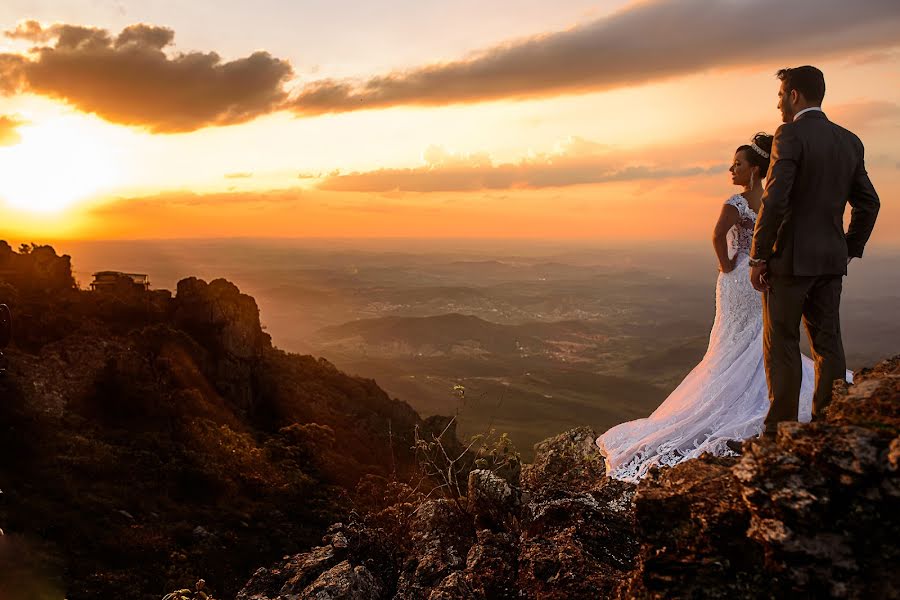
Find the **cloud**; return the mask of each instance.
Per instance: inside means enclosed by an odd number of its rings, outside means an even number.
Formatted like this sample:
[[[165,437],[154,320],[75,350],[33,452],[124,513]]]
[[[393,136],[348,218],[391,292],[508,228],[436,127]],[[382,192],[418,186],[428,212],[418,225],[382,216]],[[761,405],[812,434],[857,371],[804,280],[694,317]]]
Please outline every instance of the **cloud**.
[[[26,59],[21,56],[13,54],[4,54],[0,53],[0,94],[4,95],[8,95],[17,93],[25,87],[24,68],[26,64]]]
[[[18,144],[21,140],[20,136],[17,129],[27,122],[15,117],[4,115],[0,115],[0,147]]]
[[[655,0],[635,3],[614,14],[571,29],[506,43],[458,61],[433,64],[376,76],[364,81],[324,79],[308,83],[288,103],[296,114],[311,115],[404,105],[432,106],[513,98],[528,98],[603,90],[644,83],[708,69],[759,63],[768,60],[794,62],[798,57],[843,54],[850,51],[898,45],[896,33],[900,27],[900,4],[893,0],[870,0],[854,3],[838,0],[767,0],[747,1],[725,0]]]
[[[882,48],[868,52],[847,57],[846,63],[852,65],[866,65],[884,63],[896,60],[900,54],[897,48]]]
[[[36,20],[30,19],[19,22],[14,30],[5,31],[5,36],[12,39],[22,39],[35,42],[45,42],[52,38],[51,28],[44,29],[40,22]]]
[[[26,54],[0,54],[0,94],[28,92],[62,100],[84,112],[93,113],[111,122],[142,127],[154,132],[187,132],[210,126],[242,123],[278,109],[287,98],[282,85],[293,74],[289,63],[262,51],[256,52],[247,57],[225,62],[214,52],[191,52],[168,55],[165,50],[174,42],[174,30],[143,24],[129,25],[115,36],[103,29],[61,24],[45,27],[34,21],[26,21],[6,33],[8,37],[40,43]]]
[[[900,105],[887,101],[875,100],[871,101],[863,101],[836,106],[827,110],[830,118],[851,128],[863,128],[888,122],[895,124],[900,122]]]
[[[90,214],[100,216],[120,214],[123,210],[170,209],[197,209],[206,210],[210,208],[248,208],[257,209],[268,206],[293,206],[305,199],[305,190],[288,188],[256,191],[252,192],[238,191],[199,193],[188,190],[173,190],[145,196],[112,198],[105,202],[98,203],[88,208]]]
[[[772,62],[794,64],[808,56],[819,58],[856,52],[862,61],[899,48],[895,32],[900,28],[900,5],[894,0],[870,0],[856,4],[838,0],[797,0],[786,4],[780,0],[652,0],[635,3],[615,13],[572,28],[508,42],[450,62],[428,64],[358,80],[319,79],[308,83],[289,95],[285,87],[293,74],[291,64],[262,51],[226,62],[215,52],[173,52],[174,30],[139,22],[115,34],[105,29],[66,24],[44,25],[34,20],[22,21],[5,36],[35,44],[27,53],[0,53],[0,94],[32,93],[54,98],[115,123],[143,127],[154,132],[188,132],[206,127],[241,123],[281,110],[310,115],[407,105],[430,106],[584,93],[656,81],[709,69]]]
[[[608,146],[580,138],[574,137],[562,144],[552,153],[537,155],[516,163],[495,164],[487,154],[463,155],[453,154],[438,146],[430,146],[424,154],[425,165],[413,168],[373,170],[368,172],[332,173],[317,186],[320,190],[351,192],[468,192],[481,190],[534,189],[638,180],[647,181],[725,172],[728,166],[723,164],[674,164],[670,157],[675,153],[665,150],[622,153]]]
[[[249,172],[235,172],[231,173],[228,173],[223,176],[227,179],[244,179],[253,177],[253,173]]]

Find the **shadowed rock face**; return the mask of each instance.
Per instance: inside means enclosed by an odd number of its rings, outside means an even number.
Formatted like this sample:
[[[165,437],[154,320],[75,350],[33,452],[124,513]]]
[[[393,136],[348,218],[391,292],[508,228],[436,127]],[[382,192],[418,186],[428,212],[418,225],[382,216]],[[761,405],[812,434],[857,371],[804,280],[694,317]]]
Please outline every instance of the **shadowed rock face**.
[[[270,337],[261,330],[259,310],[254,298],[241,292],[233,283],[223,279],[216,279],[208,284],[203,280],[192,277],[178,282],[174,306],[175,325],[189,333],[211,351],[238,359],[248,360],[261,357],[262,351],[271,346]]]
[[[782,423],[776,440],[754,440],[746,443],[740,459],[705,459],[687,463],[641,482],[634,500],[641,544],[640,563],[630,583],[629,595],[640,597],[667,597],[672,589],[683,591],[686,596],[736,597],[894,598],[900,596],[900,578],[895,567],[900,559],[900,525],[897,518],[900,494],[895,457],[900,431],[900,356],[857,374],[855,385],[838,387],[823,424]]]
[[[744,597],[764,594],[767,576],[764,572],[762,548],[746,536],[750,521],[749,512],[743,501],[740,483],[731,472],[736,458],[711,458],[686,462],[678,467],[653,473],[638,486],[634,500],[634,508],[640,547],[635,569],[621,591],[622,597],[663,598],[670,596],[673,590],[686,597]]]
[[[323,359],[289,354],[272,347],[260,324],[256,302],[226,280],[183,279],[175,296],[160,290],[129,289],[127,293],[96,293],[75,287],[69,259],[42,245],[16,252],[0,240],[0,302],[11,306],[15,326],[8,354],[9,368],[0,379],[0,527],[0,588],[38,597],[105,598],[123,594],[143,600],[158,600],[165,591],[190,587],[201,575],[216,598],[233,598],[257,567],[311,546],[331,524],[354,507],[349,495],[362,477],[407,476],[413,469],[412,445],[415,427],[428,435],[441,419],[422,420],[408,404],[391,398],[372,380],[348,376]],[[276,579],[288,594],[312,588],[318,597],[370,597],[381,584],[371,573],[389,573],[393,557],[366,564],[342,564],[348,556],[384,554],[373,543],[351,538],[348,547],[335,539],[343,554],[310,557],[287,568],[290,578],[271,568],[259,584],[267,594]]]
[[[780,427],[777,443],[756,443],[732,471],[742,484],[741,491],[751,518],[748,537],[763,546],[767,570],[786,592],[804,590],[820,597],[897,597],[900,593],[900,491],[896,455],[900,437],[900,356],[858,376],[856,386],[839,386],[834,403],[826,411],[826,421],[805,426],[793,422]]]
[[[254,298],[240,292],[236,285],[223,279],[217,279],[207,284],[204,280],[191,277],[178,282],[176,296],[173,302],[174,323],[179,328],[187,332],[214,356],[215,376],[223,393],[233,402],[245,410],[253,410],[254,397],[258,395],[254,386],[255,382],[254,373],[265,350],[272,348],[270,337],[262,331],[258,307]]]
[[[507,481],[480,470],[471,473],[466,502],[405,499],[343,527],[353,537],[379,539],[377,547],[343,546],[339,570],[320,568],[329,583],[344,577],[343,586],[353,586],[370,574],[378,583],[367,587],[369,598],[501,598],[900,598],[900,526],[897,519],[900,495],[900,356],[857,374],[855,385],[839,387],[822,423],[783,423],[776,440],[750,440],[739,458],[702,457],[670,469],[654,470],[637,486],[605,478],[593,440],[597,433],[585,427],[573,430],[537,444],[534,464],[523,466],[520,481]],[[287,561],[282,579],[266,588],[258,574],[250,584],[257,600],[312,597],[315,584],[287,595],[280,586],[292,574],[305,577],[302,565],[338,551],[332,543]],[[400,523],[396,529],[385,528],[385,523]],[[366,567],[363,574],[350,568]]]

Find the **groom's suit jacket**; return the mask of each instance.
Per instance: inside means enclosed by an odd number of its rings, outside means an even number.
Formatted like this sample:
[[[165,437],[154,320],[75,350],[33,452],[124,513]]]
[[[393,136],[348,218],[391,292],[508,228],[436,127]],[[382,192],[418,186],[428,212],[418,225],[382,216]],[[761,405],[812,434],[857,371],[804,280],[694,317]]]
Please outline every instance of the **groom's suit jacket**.
[[[756,224],[751,252],[751,258],[768,260],[768,270],[774,274],[801,276],[846,275],[848,257],[861,257],[866,243],[873,229],[880,206],[879,199],[865,169],[863,144],[855,134],[833,123],[820,111],[808,111],[795,121],[781,125],[774,136],[768,180]],[[848,201],[852,208],[849,229],[844,233],[843,216]]]

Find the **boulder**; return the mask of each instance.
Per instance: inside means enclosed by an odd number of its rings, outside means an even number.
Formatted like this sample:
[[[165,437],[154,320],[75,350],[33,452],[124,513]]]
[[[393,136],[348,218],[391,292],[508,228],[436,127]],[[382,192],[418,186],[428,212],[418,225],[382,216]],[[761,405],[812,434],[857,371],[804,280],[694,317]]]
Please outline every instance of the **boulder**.
[[[605,478],[605,462],[595,443],[597,433],[589,427],[578,427],[536,444],[534,462],[523,467],[521,477],[523,491],[535,498],[551,497],[556,490],[575,492],[589,490]]]
[[[466,557],[475,537],[474,527],[457,505],[449,499],[428,500],[420,505],[410,524],[410,532],[412,549],[410,558],[400,576],[397,588],[396,600],[427,598],[431,590],[453,571],[461,570],[465,565]]]
[[[737,459],[702,457],[673,467],[651,472],[637,487],[634,500],[637,536],[640,541],[640,549],[633,574],[620,591],[620,597],[643,598],[668,598],[674,589],[685,597],[710,598],[748,598],[765,596],[768,577],[764,568],[764,553],[760,545],[746,536],[751,518],[743,499],[741,485],[731,470]]]
[[[634,485],[604,478],[589,491],[571,492],[557,490],[554,499],[529,503],[523,514],[523,529],[519,542],[519,563],[517,583],[520,590],[526,590],[529,597],[550,598],[612,597],[622,581],[634,568],[634,559],[638,548],[631,505],[634,489]]]
[[[487,469],[477,469],[469,473],[467,493],[468,512],[473,516],[476,526],[498,528],[509,522],[510,518],[517,515],[520,502],[520,493],[503,479]]]
[[[353,566],[346,559],[323,573],[297,597],[301,600],[378,600],[382,595],[382,584],[363,566],[359,565]]]
[[[900,401],[900,360],[894,359],[857,375],[855,385],[843,388],[826,411],[826,421],[809,424],[781,423],[775,442],[754,442],[733,471],[742,486],[741,492],[751,518],[747,536],[764,547],[767,572],[780,582],[785,593],[803,593],[825,598],[900,598],[900,572],[895,568],[900,562],[900,521],[897,517],[900,506],[900,481],[896,466]]]
[[[281,565],[258,569],[240,592],[236,595],[237,600],[284,600],[295,598],[324,573],[341,562],[343,554],[331,546],[316,547],[309,552],[290,557]]]

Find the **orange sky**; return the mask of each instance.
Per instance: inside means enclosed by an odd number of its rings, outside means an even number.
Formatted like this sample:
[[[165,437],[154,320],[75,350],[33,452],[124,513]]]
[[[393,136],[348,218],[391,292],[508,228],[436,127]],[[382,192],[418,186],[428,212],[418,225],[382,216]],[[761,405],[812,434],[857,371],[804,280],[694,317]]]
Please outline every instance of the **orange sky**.
[[[241,36],[221,35],[196,12],[123,1],[116,12],[75,0],[58,3],[57,13],[28,1],[11,0],[0,12],[0,169],[0,239],[255,237],[534,237],[614,240],[707,239],[721,202],[734,192],[727,171],[734,149],[759,130],[771,132],[778,126],[776,68],[812,63],[824,70],[828,87],[824,107],[830,118],[858,133],[866,144],[867,166],[883,202],[873,244],[900,246],[900,211],[892,201],[900,187],[900,5],[880,0],[854,4],[829,0],[804,0],[784,6],[772,0],[726,3],[703,0],[659,0],[641,3],[568,1],[553,6],[529,0],[500,0],[488,7],[466,0],[455,3],[373,3],[356,15],[343,0],[295,15],[296,3],[274,3],[264,15],[216,5],[214,24],[224,33],[241,24]],[[775,14],[777,5],[780,25],[755,16]]]

